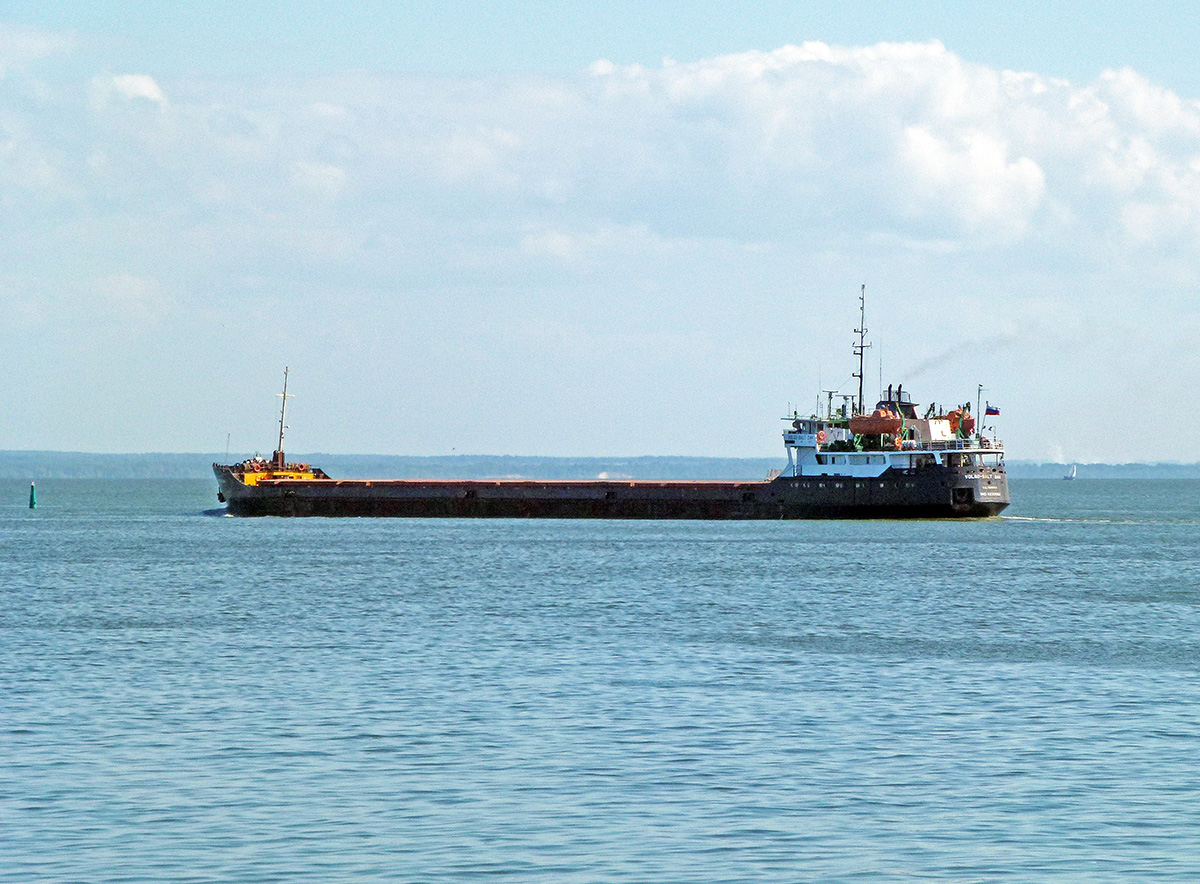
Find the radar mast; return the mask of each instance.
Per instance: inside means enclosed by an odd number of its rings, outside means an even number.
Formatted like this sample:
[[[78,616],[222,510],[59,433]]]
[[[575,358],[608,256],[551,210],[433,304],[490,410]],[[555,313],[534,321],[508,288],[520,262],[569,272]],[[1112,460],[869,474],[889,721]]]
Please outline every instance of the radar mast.
[[[279,438],[277,450],[274,453],[273,461],[276,468],[281,469],[285,468],[285,457],[283,447],[286,425],[285,421],[286,413],[286,403],[288,398],[294,398],[293,394],[288,394],[287,387],[289,368],[285,367],[283,391],[281,394],[277,394],[281,399],[281,414],[279,422]]]
[[[863,284],[860,291],[860,318],[859,327],[853,330],[858,336],[858,342],[853,346],[853,351],[859,360],[858,370],[851,375],[859,380],[858,393],[857,413],[865,413],[863,384],[864,372],[864,352],[872,345],[865,343],[865,336],[868,330],[865,324],[865,284]]]

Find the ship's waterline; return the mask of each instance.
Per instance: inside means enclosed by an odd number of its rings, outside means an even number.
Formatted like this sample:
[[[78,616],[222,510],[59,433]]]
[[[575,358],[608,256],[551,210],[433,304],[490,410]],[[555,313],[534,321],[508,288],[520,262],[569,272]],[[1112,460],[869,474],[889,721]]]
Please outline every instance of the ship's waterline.
[[[654,482],[562,481],[261,479],[251,485],[243,485],[229,466],[213,465],[229,512],[234,515],[654,519],[748,519],[982,517],[997,515],[1009,502],[1004,473],[970,476],[944,467],[890,471],[873,479],[840,476],[780,477],[764,482]]]

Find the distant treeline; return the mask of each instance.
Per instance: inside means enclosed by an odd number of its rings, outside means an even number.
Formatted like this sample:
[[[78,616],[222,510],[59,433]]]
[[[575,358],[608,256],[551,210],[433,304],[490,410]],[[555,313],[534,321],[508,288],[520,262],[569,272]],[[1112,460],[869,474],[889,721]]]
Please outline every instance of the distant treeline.
[[[482,455],[425,456],[345,455],[315,453],[292,455],[288,459],[313,463],[338,478],[491,478],[589,479],[598,477],[640,479],[761,479],[786,463],[785,458],[725,458],[657,456],[603,458],[597,457],[537,457]],[[149,453],[137,454],[106,454],[41,451],[0,451],[0,479],[31,480],[73,478],[112,479],[211,479],[211,463],[225,460],[224,454]],[[1200,464],[1078,464],[1079,480],[1098,478],[1200,478]],[[1062,479],[1068,465],[1009,460],[1009,477]],[[235,461],[250,455],[233,453],[230,458]]]
[[[420,456],[306,454],[289,454],[289,460],[314,464],[336,478],[499,478],[590,479],[602,476],[619,479],[762,479],[772,470],[781,468],[781,458],[719,458],[656,456],[617,458],[569,458],[478,455]],[[0,479],[123,478],[212,478],[211,463],[225,461],[224,454],[182,454],[178,453],[106,454],[36,451],[0,451]],[[250,455],[234,452],[229,459],[236,462]]]

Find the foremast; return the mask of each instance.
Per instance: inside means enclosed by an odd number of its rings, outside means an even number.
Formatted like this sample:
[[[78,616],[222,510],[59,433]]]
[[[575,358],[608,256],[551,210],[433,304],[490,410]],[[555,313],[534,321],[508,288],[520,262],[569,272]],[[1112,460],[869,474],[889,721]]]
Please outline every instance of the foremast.
[[[285,366],[283,389],[282,394],[277,394],[281,399],[281,413],[279,421],[279,433],[277,449],[273,452],[272,465],[277,469],[283,470],[286,466],[286,458],[284,452],[284,437],[286,428],[286,406],[288,398],[294,398],[287,390],[289,368]]]

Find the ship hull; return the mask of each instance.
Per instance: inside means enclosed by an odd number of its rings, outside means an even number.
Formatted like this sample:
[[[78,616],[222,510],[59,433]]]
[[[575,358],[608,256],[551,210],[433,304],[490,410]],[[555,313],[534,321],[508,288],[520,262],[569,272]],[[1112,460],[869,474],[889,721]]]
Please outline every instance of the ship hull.
[[[213,465],[229,514],[249,516],[660,519],[737,520],[828,519],[977,518],[995,516],[1009,504],[1007,483],[1002,469],[967,474],[942,467],[912,471],[891,470],[876,478],[833,477],[783,477],[760,482],[449,480],[272,480],[244,486],[227,466]]]

